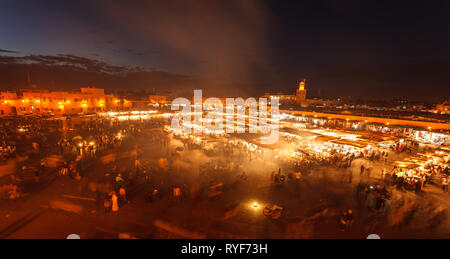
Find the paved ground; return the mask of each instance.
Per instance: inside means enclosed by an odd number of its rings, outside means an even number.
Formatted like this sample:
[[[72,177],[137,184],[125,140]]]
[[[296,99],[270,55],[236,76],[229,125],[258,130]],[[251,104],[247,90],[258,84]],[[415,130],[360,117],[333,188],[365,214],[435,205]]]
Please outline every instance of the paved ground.
[[[151,186],[144,183],[142,179],[128,189],[131,204],[125,204],[118,212],[105,214],[102,202],[96,202],[96,193],[90,190],[91,183],[104,184],[112,181],[112,176],[106,176],[110,171],[110,166],[103,164],[100,159],[93,163],[85,172],[81,182],[70,178],[57,176],[56,172],[49,170],[46,177],[25,197],[15,201],[0,201],[0,238],[65,238],[68,234],[77,233],[83,238],[116,238],[125,232],[129,236],[141,238],[177,238],[181,237],[208,238],[363,238],[370,233],[377,233],[384,237],[406,237],[410,238],[429,237],[449,237],[450,232],[449,221],[446,214],[450,206],[448,194],[443,194],[439,186],[428,185],[420,195],[407,191],[399,191],[388,186],[393,195],[390,213],[386,216],[373,215],[363,206],[359,206],[355,198],[354,190],[359,181],[359,167],[361,162],[373,167],[373,172],[370,178],[364,176],[363,181],[376,183],[380,181],[379,176],[382,167],[391,168],[390,164],[354,160],[352,169],[319,168],[304,177],[300,183],[287,182],[283,187],[276,187],[271,181],[271,172],[277,169],[277,165],[254,158],[246,163],[247,179],[242,179],[237,175],[218,175],[225,187],[221,196],[212,199],[204,195],[197,199],[184,199],[176,202],[168,194],[159,201],[148,203],[145,197]],[[134,161],[133,148],[138,142],[143,152],[143,158],[156,165],[159,158],[170,156],[169,150],[179,143],[171,142],[167,147],[150,141],[146,138],[135,139],[130,137],[124,143],[118,155],[118,165],[122,168],[132,168]],[[204,182],[197,165],[217,157],[209,157],[196,150],[184,152],[176,158],[180,171],[171,180],[174,185],[180,182],[198,183],[202,187]],[[355,221],[352,231],[348,233],[340,232],[337,224],[341,211],[351,207],[355,213]],[[275,204],[284,207],[283,216],[278,220],[272,220],[264,216],[262,212],[263,207]],[[225,204],[236,204],[237,208],[236,213],[232,218],[225,219]],[[249,159],[243,154],[234,154],[234,159]],[[444,211],[443,219],[439,220],[440,211]],[[161,179],[151,179],[156,182]],[[256,201],[257,207],[253,206]]]

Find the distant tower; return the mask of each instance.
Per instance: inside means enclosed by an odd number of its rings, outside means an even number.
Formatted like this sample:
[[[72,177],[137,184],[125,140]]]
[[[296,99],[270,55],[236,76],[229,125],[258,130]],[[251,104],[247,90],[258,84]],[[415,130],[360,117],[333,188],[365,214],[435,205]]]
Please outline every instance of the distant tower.
[[[27,79],[28,87],[32,89],[36,89],[37,87],[37,85],[33,83],[32,84],[30,73],[28,70],[27,75]]]
[[[30,73],[28,70],[27,75],[27,79],[28,87],[32,86],[31,85],[31,82]]]
[[[304,79],[299,83],[299,87],[296,92],[296,104],[298,105],[303,105],[306,99],[306,91],[305,87],[306,79]]]

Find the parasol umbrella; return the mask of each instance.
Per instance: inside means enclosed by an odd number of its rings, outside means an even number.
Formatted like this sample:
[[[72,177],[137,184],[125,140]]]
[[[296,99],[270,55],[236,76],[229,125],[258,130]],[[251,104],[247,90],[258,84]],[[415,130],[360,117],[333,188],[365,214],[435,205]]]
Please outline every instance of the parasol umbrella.
[[[73,141],[79,140],[82,140],[82,137],[78,135],[74,136],[71,138]]]

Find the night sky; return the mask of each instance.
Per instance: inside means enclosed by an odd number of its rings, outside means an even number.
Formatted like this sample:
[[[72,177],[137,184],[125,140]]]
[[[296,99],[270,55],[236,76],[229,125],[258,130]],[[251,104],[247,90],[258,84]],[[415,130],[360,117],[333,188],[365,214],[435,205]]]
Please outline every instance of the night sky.
[[[0,13],[0,89],[13,89],[26,86],[26,74],[30,72],[33,80],[42,88],[78,88],[89,84],[112,90],[129,89],[169,91],[184,94],[194,88],[204,88],[207,95],[248,95],[258,96],[268,92],[294,93],[297,81],[305,76],[309,95],[330,98],[341,96],[369,99],[386,99],[406,97],[412,100],[440,101],[448,98],[450,91],[450,1],[287,1],[214,0],[194,1],[187,0],[141,1],[45,1],[2,0]]]

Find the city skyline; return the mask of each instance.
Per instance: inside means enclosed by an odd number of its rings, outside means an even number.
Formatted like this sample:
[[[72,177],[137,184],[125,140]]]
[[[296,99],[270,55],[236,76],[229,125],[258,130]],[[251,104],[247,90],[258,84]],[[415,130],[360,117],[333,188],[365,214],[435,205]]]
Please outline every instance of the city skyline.
[[[177,92],[182,88],[200,88],[214,95],[257,96],[267,92],[281,92],[290,94],[299,79],[308,78],[310,95],[328,98],[343,96],[366,99],[389,99],[403,97],[413,100],[441,102],[448,97],[450,80],[446,74],[449,67],[449,54],[445,47],[449,41],[446,11],[450,8],[445,2],[432,4],[412,2],[406,7],[401,4],[391,3],[362,4],[350,1],[332,2],[322,5],[318,3],[281,3],[277,1],[196,1],[189,3],[166,1],[137,2],[123,5],[101,1],[93,3],[43,1],[38,6],[26,1],[9,1],[1,11],[0,24],[3,34],[0,40],[0,73],[3,82],[0,86],[2,90],[25,87],[28,72],[42,89],[54,86],[71,89],[94,85],[107,90],[116,90],[127,83],[127,88],[139,90],[166,89]]]

